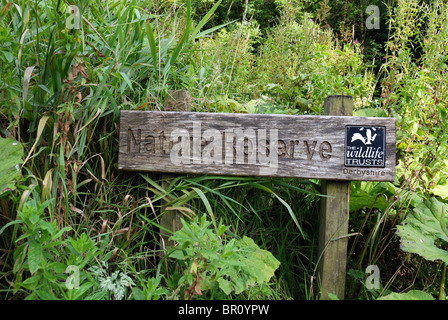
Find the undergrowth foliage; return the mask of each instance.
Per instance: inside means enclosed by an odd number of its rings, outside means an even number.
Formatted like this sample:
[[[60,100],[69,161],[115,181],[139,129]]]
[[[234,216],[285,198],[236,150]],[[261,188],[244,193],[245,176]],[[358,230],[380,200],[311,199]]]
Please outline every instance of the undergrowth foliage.
[[[355,1],[274,1],[268,5],[259,1],[97,1],[11,1],[0,0],[0,144],[3,156],[0,160],[0,296],[4,299],[224,299],[315,299],[320,294],[316,272],[319,180],[222,177],[177,177],[166,187],[161,175],[120,172],[117,168],[119,110],[163,110],[168,90],[185,89],[191,93],[194,112],[216,112],[321,114],[324,97],[335,94],[354,96],[355,116],[389,116],[397,118],[397,177],[394,183],[352,183],[350,211],[351,215],[347,299],[371,299],[413,289],[411,295],[443,298],[446,279],[446,204],[448,200],[446,107],[447,103],[447,4],[442,1],[399,0],[388,8],[388,38],[384,45],[384,61],[369,61],[365,54],[379,49],[369,46],[369,39],[356,39],[347,24],[361,12],[356,11],[334,30],[330,28],[332,8],[353,8]],[[183,212],[184,228],[171,236],[179,244],[163,259],[159,233],[163,202]],[[375,264],[383,271],[381,289],[366,290],[364,268]],[[66,21],[74,15],[67,5],[75,5],[80,11],[80,28],[72,28]],[[427,250],[441,253],[426,257]]]
[[[228,227],[221,224],[218,225],[216,233],[211,230],[212,221],[206,221],[206,216],[202,216],[199,221],[188,223],[182,220],[183,228],[179,231],[175,232],[172,238],[178,244],[169,256],[178,260],[185,262],[185,269],[183,274],[177,282],[179,289],[184,289],[183,297],[188,299],[205,294],[210,295],[209,298],[224,298],[232,293],[240,294],[256,284],[260,285],[269,281],[273,276],[280,263],[270,252],[260,249],[251,238],[245,236],[241,239],[232,239],[228,241],[223,241],[222,236]]]

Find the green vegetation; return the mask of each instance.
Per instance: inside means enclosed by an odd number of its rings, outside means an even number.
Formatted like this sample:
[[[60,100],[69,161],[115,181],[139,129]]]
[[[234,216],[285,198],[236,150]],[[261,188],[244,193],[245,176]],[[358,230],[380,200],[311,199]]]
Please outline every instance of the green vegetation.
[[[203,296],[202,290],[211,292],[210,298],[225,298],[233,292],[238,295],[257,284],[262,284],[268,282],[274,274],[280,263],[268,252],[259,248],[252,239],[245,236],[241,239],[233,239],[223,244],[219,237],[226,231],[227,227],[222,225],[217,226],[216,234],[209,228],[212,222],[206,220],[206,216],[202,216],[199,223],[188,223],[182,220],[183,228],[175,233],[172,238],[178,245],[169,256],[186,263],[182,277],[174,283],[180,287],[176,290],[182,289],[183,285],[188,285],[184,292],[184,298],[191,298],[198,295]]]
[[[392,1],[274,1],[144,0],[14,1],[0,0],[0,181],[0,298],[5,299],[317,299],[319,294],[317,239],[320,183],[313,180],[200,176],[175,178],[167,187],[160,174],[120,172],[117,168],[119,110],[162,110],[169,90],[184,89],[191,93],[194,112],[322,114],[322,103],[328,95],[353,95],[356,116],[385,116],[397,118],[397,171],[395,183],[352,182],[351,192],[349,249],[346,299],[445,299],[448,240],[448,136],[446,119],[448,100],[448,4],[443,1],[396,0]],[[180,245],[167,249],[168,257],[163,257],[159,233],[163,202],[184,213],[183,229],[171,236]],[[381,287],[373,290],[366,289],[366,266],[377,265],[381,273]],[[380,29],[366,29],[367,5],[377,5],[380,10]],[[75,4],[80,13],[69,8]]]

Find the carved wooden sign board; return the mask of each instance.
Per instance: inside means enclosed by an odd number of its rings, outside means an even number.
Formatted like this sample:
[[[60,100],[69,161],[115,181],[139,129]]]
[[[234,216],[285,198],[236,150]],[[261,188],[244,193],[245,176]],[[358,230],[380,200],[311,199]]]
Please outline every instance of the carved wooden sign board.
[[[214,174],[221,175],[289,177],[333,180],[394,181],[395,173],[395,118],[385,118],[340,116],[305,116],[262,114],[239,114],[160,111],[121,111],[119,141],[119,158],[118,165],[120,170],[164,172],[183,174]]]

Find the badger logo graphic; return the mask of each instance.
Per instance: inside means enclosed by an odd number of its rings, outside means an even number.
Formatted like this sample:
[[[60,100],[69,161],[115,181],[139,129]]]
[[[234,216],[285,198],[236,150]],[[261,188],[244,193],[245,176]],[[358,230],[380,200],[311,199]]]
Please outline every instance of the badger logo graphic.
[[[372,137],[372,130],[376,131],[375,127],[371,129],[367,129],[366,132],[366,137],[362,136],[361,133],[354,133],[351,139],[351,142],[353,142],[357,140],[359,140],[365,145],[370,145],[372,144],[372,140],[373,142],[377,136],[377,134],[374,134]],[[360,131],[363,131],[364,128],[361,128]]]
[[[345,166],[377,167],[385,167],[385,127],[350,126],[346,126],[345,152],[344,163]]]

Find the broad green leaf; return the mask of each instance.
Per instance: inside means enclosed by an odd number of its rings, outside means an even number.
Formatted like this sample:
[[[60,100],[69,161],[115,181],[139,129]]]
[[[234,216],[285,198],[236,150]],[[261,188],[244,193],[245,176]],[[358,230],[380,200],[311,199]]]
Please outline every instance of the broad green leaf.
[[[268,282],[274,274],[275,270],[279,267],[280,263],[269,251],[259,248],[257,244],[251,238],[244,236],[243,239],[237,241],[237,246],[246,253],[246,257],[250,263],[246,267],[248,272],[255,277],[258,283]]]
[[[358,117],[385,117],[387,116],[385,112],[385,111],[379,108],[364,108],[366,109],[361,109],[355,112],[354,115]]]
[[[132,290],[133,294],[133,298],[136,300],[145,300],[143,293],[144,292],[140,289],[135,287]]]
[[[220,289],[227,295],[229,295],[232,291],[233,290],[231,281],[223,278],[220,278],[216,281],[218,281]]]
[[[258,247],[252,239],[245,236],[241,239],[235,241],[236,250],[230,255],[226,255],[226,259],[220,260],[217,264],[220,269],[221,276],[217,281],[224,293],[229,294],[233,291],[238,294],[249,288],[252,285],[264,283],[270,280],[274,274],[280,263],[271,253]]]
[[[24,151],[22,144],[11,138],[4,139],[0,137],[0,148],[2,155],[0,159],[0,196],[4,193],[9,190],[14,190],[16,183],[21,177],[21,170],[20,166],[23,162],[22,158]]]
[[[22,283],[22,285],[26,288],[30,289],[38,285],[38,284],[42,279],[42,274],[37,274],[39,275],[32,276],[25,279]]]
[[[354,187],[355,184],[352,184],[350,195],[350,212],[356,211],[365,208],[375,208],[380,209],[383,213],[386,208],[386,197],[384,196],[387,192],[386,186],[382,183],[368,182],[361,182],[358,187]]]
[[[397,227],[399,235],[401,239],[401,247],[404,251],[418,254],[424,258],[432,261],[441,260],[448,264],[448,251],[440,248],[436,245],[443,241],[448,243],[448,206],[435,198],[431,198],[424,201],[411,211],[401,225]]]
[[[25,260],[26,256],[27,250],[26,250],[28,246],[27,244],[23,244],[21,245],[15,249],[13,256],[14,261],[13,268],[13,273],[17,274],[20,269],[22,268],[24,260]]]
[[[384,196],[373,194],[368,193],[362,190],[354,195],[350,195],[350,212],[356,211],[365,208],[376,208],[383,212],[386,206],[386,200]]]
[[[219,287],[225,294],[229,295],[233,290],[237,294],[239,294],[245,290],[249,288],[249,286],[254,285],[256,282],[255,278],[237,268],[231,267],[233,268],[227,268],[221,271],[223,276],[217,280]]]
[[[39,268],[43,259],[43,253],[42,246],[38,241],[32,240],[29,244],[28,257],[28,261],[29,269],[32,274],[36,272]]]
[[[50,292],[42,289],[38,289],[40,290],[36,290],[36,294],[38,295],[40,299],[45,300],[60,300]]]
[[[435,194],[433,195],[439,196],[444,199],[447,200],[448,200],[448,184],[443,184],[445,185],[438,185],[433,188],[432,191]]]
[[[59,262],[52,262],[48,264],[49,269],[53,271],[57,274],[61,274],[65,273],[66,268],[67,270],[67,265],[63,263]]]
[[[431,295],[423,291],[417,290],[411,290],[411,291],[404,293],[392,293],[386,296],[378,298],[377,300],[436,300]]]
[[[45,230],[51,235],[55,234],[57,232],[57,228],[55,223],[53,223],[40,219],[41,218],[37,215],[33,215],[32,217],[38,219],[36,222],[37,223],[38,221],[39,227],[43,230]]]

